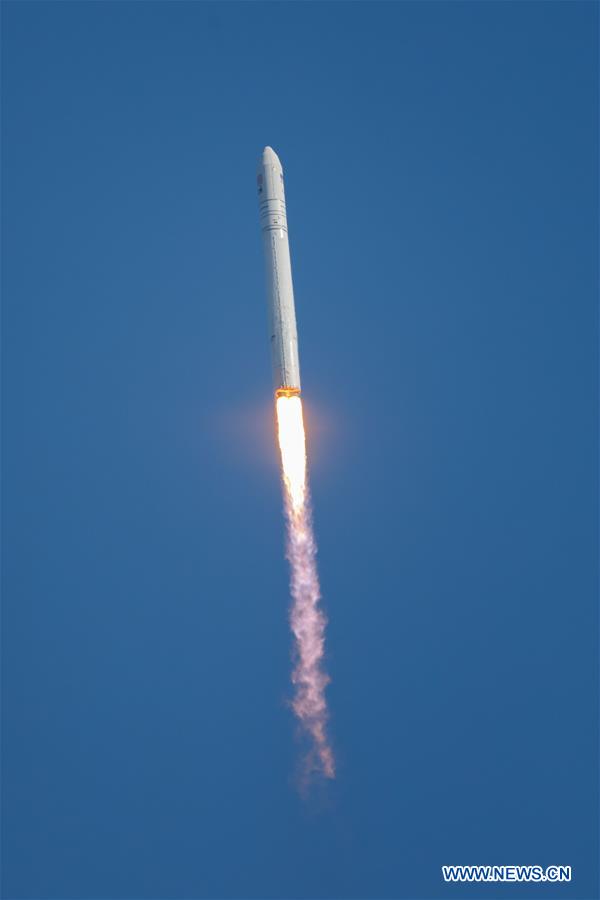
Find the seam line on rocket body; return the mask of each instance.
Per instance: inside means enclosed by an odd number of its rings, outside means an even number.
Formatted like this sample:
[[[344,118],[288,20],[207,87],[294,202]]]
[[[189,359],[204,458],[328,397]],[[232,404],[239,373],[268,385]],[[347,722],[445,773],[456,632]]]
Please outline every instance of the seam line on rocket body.
[[[282,305],[279,269],[277,262],[277,253],[276,240],[274,235],[271,236],[271,242],[273,261],[273,267],[276,283],[278,331],[279,338],[278,343],[283,365],[283,370],[282,375],[284,381],[288,379],[286,377],[288,370],[292,368],[288,363],[286,348],[283,338],[283,324]],[[293,303],[293,292],[292,294],[292,305]]]

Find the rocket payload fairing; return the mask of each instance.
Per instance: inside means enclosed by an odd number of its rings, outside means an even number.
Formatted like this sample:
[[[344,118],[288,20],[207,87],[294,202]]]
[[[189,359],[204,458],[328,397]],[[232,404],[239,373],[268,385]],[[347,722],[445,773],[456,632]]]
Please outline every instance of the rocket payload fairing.
[[[287,396],[301,393],[297,333],[287,223],[283,171],[278,155],[269,147],[265,147],[259,165],[257,178],[261,228],[265,255],[270,344],[275,392],[277,396]]]

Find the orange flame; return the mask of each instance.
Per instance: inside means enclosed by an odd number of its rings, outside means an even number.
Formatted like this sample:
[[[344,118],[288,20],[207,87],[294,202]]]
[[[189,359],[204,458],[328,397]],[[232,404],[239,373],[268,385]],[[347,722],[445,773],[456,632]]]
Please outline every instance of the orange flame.
[[[296,514],[304,507],[306,496],[306,448],[302,406],[302,402],[299,396],[278,396],[276,402],[278,433],[278,438],[282,461],[283,479],[291,500],[292,509]]]

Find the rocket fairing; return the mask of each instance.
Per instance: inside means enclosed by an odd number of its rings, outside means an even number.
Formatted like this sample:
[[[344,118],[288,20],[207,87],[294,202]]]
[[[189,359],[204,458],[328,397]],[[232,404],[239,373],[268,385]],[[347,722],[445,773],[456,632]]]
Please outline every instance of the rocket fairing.
[[[277,396],[299,394],[301,389],[298,350],[298,343],[289,247],[283,173],[278,155],[269,147],[265,147],[259,165],[257,179],[261,226],[265,258],[270,344],[275,392]]]

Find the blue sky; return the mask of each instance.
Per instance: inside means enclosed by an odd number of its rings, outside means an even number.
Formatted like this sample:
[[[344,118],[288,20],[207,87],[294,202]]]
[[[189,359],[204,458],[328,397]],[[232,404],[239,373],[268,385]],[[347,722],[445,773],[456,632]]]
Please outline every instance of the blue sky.
[[[598,6],[591,3],[5,3],[2,10],[3,320],[3,895],[8,898],[290,898],[597,897],[598,782],[597,472]],[[288,577],[271,405],[271,381],[254,168],[265,143],[274,146],[284,164],[322,589],[328,616],[329,697],[339,777],[332,789],[305,804],[292,783],[298,749],[289,707]],[[572,864],[572,885],[444,889],[439,866],[449,863]]]

